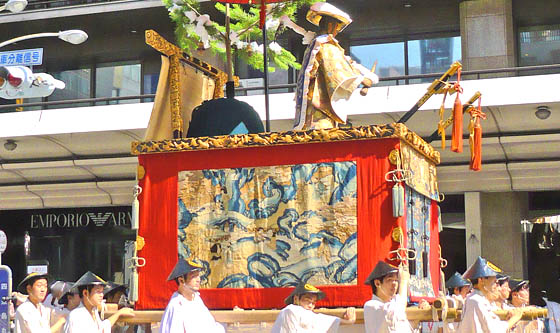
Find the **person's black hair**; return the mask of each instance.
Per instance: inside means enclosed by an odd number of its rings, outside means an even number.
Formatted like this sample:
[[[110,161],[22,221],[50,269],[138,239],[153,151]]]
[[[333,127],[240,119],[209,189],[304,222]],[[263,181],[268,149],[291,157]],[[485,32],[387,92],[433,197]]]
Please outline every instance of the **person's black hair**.
[[[383,283],[384,279],[388,276],[386,275],[379,278],[375,278],[377,279],[372,280],[371,285],[373,295],[375,295],[377,290],[377,288],[375,284],[375,281],[380,281],[380,283]]]
[[[481,278],[477,278],[473,279],[469,279],[471,283],[473,286],[473,287],[479,283],[479,279]]]
[[[86,290],[89,292],[87,293],[91,293],[92,288],[93,290],[94,285],[87,285],[83,286],[79,286],[78,289],[79,294],[80,298],[83,298],[83,291]]]

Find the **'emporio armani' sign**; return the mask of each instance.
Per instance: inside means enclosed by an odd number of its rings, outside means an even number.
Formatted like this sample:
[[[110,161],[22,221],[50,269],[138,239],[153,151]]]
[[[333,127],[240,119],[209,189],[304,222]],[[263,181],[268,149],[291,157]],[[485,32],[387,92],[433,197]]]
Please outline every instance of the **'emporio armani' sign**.
[[[30,229],[36,229],[65,228],[84,228],[93,225],[97,227],[112,226],[117,226],[130,227],[131,223],[131,213],[129,209],[128,211],[116,211],[94,212],[70,212],[54,213],[32,214],[30,216]]]
[[[112,214],[114,217],[114,214],[109,212],[105,212],[107,213],[87,213],[88,217],[94,222],[96,226],[100,227],[104,225],[108,221]]]

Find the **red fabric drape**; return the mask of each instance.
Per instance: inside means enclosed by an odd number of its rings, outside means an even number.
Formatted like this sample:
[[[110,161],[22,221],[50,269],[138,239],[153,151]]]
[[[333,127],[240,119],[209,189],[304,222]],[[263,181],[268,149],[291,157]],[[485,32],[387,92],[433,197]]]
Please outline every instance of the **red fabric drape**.
[[[259,3],[260,5],[260,14],[259,25],[261,29],[263,28],[265,20],[266,20],[266,5],[271,3],[284,2],[287,0],[215,0],[218,2],[234,4],[254,4]]]
[[[391,232],[398,222],[392,215],[391,190],[392,183],[385,182],[385,173],[393,169],[388,160],[389,152],[400,144],[398,139],[372,140],[278,146],[146,155],[139,156],[139,162],[145,169],[147,175],[140,181],[143,191],[139,198],[141,207],[139,236],[144,237],[146,245],[137,255],[146,259],[146,265],[139,269],[139,300],[136,304],[137,309],[163,309],[176,287],[174,282],[166,282],[167,277],[177,261],[177,176],[179,171],[188,170],[265,166],[354,160],[357,164],[358,195],[357,202],[358,236],[358,281],[356,286],[321,286],[328,296],[317,306],[362,306],[365,301],[371,298],[371,288],[362,284],[377,261],[386,259],[390,250],[396,249],[397,245],[391,238]],[[283,306],[283,300],[290,292],[292,288],[254,288],[232,289],[203,289],[201,294],[208,307],[213,309],[230,308],[236,305],[245,308],[279,308]],[[431,237],[432,249],[439,244],[437,237]],[[437,219],[435,233],[437,235]]]

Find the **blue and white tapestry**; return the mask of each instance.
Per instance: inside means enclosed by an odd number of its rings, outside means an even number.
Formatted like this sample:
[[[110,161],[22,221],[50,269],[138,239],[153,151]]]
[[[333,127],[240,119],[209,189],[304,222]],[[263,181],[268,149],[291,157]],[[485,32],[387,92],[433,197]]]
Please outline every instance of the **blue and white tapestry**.
[[[325,163],[246,168],[181,171],[178,176],[178,241],[179,257],[198,260],[206,267],[202,282],[205,288],[291,287],[301,280],[317,285],[356,285],[357,273],[357,196],[356,165],[354,161]]]
[[[411,274],[409,289],[411,296],[423,296],[434,297],[434,293],[430,270],[429,253],[430,255],[431,219],[431,199],[421,194],[408,186],[405,186],[405,195],[407,202],[407,213],[406,217],[408,242],[408,248],[416,251],[416,260],[409,262],[409,270]]]

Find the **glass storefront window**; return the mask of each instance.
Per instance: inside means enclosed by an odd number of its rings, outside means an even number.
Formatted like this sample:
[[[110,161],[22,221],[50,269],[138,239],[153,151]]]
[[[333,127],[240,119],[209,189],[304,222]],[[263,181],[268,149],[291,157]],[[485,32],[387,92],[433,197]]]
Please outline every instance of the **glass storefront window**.
[[[95,83],[96,89],[95,97],[111,97],[134,96],[141,94],[141,64],[127,64],[125,65],[99,65],[96,69],[96,78]],[[119,100],[121,101],[102,102],[98,103],[99,105],[112,104],[139,103],[139,100]]]
[[[545,65],[550,64],[560,64],[560,25],[552,25],[550,26],[538,26],[527,28],[521,28],[519,34],[519,65],[522,66]]]
[[[381,78],[386,77],[435,73],[440,73],[445,72],[454,61],[461,60],[461,40],[460,36],[454,36],[452,37],[436,38],[387,43],[363,45],[355,45],[350,47],[350,54],[352,58],[362,64],[367,68],[371,68],[376,60],[378,61],[376,72]],[[381,81],[379,85],[393,85],[403,83],[402,79],[400,82],[392,81]],[[422,80],[410,80],[409,83],[414,83],[434,80],[430,78]]]
[[[67,85],[64,89],[57,89],[48,97],[48,101],[57,101],[79,99],[86,99],[90,98],[91,70],[89,69],[78,69],[76,70],[69,70],[58,72],[50,73],[53,77],[62,81]],[[82,103],[78,104],[66,104],[50,106],[49,108],[65,108],[83,106],[88,106],[88,103]]]
[[[358,45],[350,47],[350,54],[352,58],[367,68],[371,69],[376,59],[378,63],[376,67],[375,73],[381,77],[388,77],[405,75],[405,60],[404,56],[405,50],[405,46],[404,42],[397,42],[395,43],[374,44],[368,45]],[[381,81],[379,85],[393,85],[397,83],[394,81]]]
[[[408,71],[409,75],[436,73],[444,73],[454,61],[461,60],[461,37],[453,37],[429,39],[417,40],[408,41]],[[431,81],[434,79],[430,78],[423,81]]]

